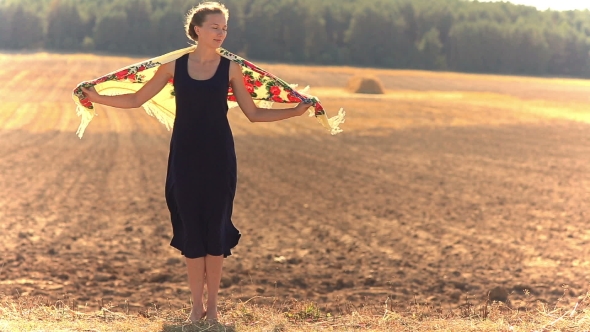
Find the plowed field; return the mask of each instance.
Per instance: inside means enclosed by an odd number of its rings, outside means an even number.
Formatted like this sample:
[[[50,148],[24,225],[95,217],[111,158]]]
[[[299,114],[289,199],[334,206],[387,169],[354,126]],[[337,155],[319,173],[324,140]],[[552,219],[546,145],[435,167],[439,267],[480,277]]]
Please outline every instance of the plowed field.
[[[357,305],[430,303],[452,309],[470,302],[479,305],[494,286],[504,287],[514,308],[539,300],[554,304],[565,294],[563,301],[574,302],[587,291],[590,278],[590,83],[581,80],[549,79],[344,68],[262,65],[290,82],[311,86],[332,116],[342,106],[348,112],[343,134],[331,136],[312,118],[304,117],[275,123],[252,124],[235,108],[229,115],[236,142],[239,174],[233,221],[244,237],[225,263],[221,297],[272,302],[287,299],[310,299],[331,310]],[[0,294],[74,299],[80,304],[101,301],[140,307],[153,304],[181,307],[189,302],[184,263],[179,253],[170,247],[171,228],[164,198],[164,186],[170,132],[140,109],[121,110],[100,106],[82,141],[74,136],[78,123],[70,93],[77,83],[137,61],[129,58],[54,54],[0,54],[0,188]],[[384,96],[353,95],[342,89],[353,74],[378,75],[388,92]]]

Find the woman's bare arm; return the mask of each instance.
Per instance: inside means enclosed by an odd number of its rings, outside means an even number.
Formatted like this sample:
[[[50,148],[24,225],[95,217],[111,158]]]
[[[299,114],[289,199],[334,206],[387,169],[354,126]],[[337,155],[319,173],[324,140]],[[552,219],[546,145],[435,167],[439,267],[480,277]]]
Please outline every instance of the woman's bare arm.
[[[252,122],[269,122],[278,121],[289,118],[299,116],[305,113],[307,109],[312,105],[310,104],[301,103],[292,108],[284,109],[270,109],[258,108],[254,103],[244,83],[241,66],[234,62],[230,62],[230,82],[234,95],[239,106],[248,119]]]
[[[169,80],[169,79],[173,77],[175,62],[170,62],[160,66],[152,78],[142,87],[138,91],[134,93],[125,94],[113,96],[107,96],[98,94],[94,88],[81,88],[86,97],[92,102],[114,107],[126,109],[139,107],[162,90]]]

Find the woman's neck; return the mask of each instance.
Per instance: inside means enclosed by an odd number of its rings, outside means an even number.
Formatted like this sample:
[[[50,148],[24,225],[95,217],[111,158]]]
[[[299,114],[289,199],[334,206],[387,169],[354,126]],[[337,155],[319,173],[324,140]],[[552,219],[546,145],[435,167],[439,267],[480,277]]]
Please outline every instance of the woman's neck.
[[[207,62],[216,61],[219,57],[219,56],[215,48],[212,48],[201,45],[197,45],[196,49],[194,50],[190,56],[191,60],[197,61],[200,62]]]

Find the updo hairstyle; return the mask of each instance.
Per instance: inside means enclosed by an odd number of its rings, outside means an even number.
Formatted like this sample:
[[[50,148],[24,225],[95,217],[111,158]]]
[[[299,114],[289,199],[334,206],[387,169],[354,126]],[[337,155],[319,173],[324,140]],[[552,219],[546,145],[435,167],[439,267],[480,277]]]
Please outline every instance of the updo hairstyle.
[[[204,2],[193,8],[187,13],[185,25],[185,31],[188,38],[195,41],[198,41],[198,36],[193,28],[196,26],[202,27],[202,25],[206,18],[210,14],[223,14],[228,20],[229,16],[229,12],[227,8],[222,4],[218,2]]]

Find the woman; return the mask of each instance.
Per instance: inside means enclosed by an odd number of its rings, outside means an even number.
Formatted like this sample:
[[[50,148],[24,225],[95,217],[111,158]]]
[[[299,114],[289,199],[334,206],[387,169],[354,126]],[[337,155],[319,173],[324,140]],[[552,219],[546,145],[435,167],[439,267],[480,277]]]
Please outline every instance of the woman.
[[[119,108],[134,108],[139,107],[158,93],[173,77],[176,100],[176,116],[171,140],[166,183],[166,200],[171,216],[173,235],[171,245],[179,250],[186,258],[189,285],[194,305],[189,318],[192,323],[204,318],[213,322],[217,320],[217,301],[224,257],[231,255],[230,249],[237,245],[241,233],[233,225],[231,218],[237,178],[236,160],[233,137],[227,118],[228,85],[232,88],[236,101],[250,122],[264,122],[277,121],[304,114],[311,104],[300,103],[295,108],[276,110],[258,108],[254,103],[245,85],[240,65],[220,56],[215,50],[220,47],[227,35],[227,22],[229,14],[226,7],[216,2],[206,2],[192,9],[187,16],[186,31],[188,37],[198,42],[196,49],[176,60],[160,66],[154,77],[135,93],[116,96],[99,95],[94,89],[82,89],[89,101]],[[208,295],[206,309],[203,302],[204,283],[207,284]]]

